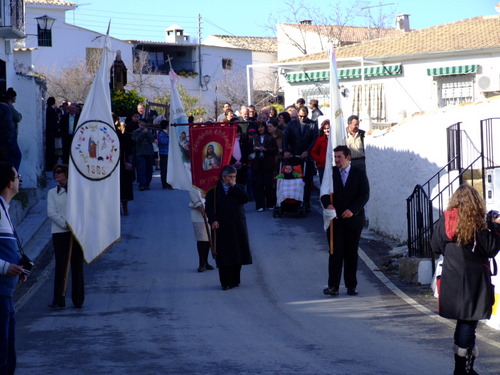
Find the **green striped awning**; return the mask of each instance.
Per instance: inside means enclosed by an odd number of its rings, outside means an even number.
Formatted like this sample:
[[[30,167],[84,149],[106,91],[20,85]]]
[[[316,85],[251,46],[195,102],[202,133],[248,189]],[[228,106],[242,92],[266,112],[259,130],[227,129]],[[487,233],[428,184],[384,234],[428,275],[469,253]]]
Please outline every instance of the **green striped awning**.
[[[469,74],[476,73],[477,71],[478,65],[464,65],[462,66],[455,66],[447,67],[431,68],[427,69],[427,75],[430,76],[457,75],[464,74]]]
[[[328,69],[323,71],[314,71],[295,73],[290,73],[285,76],[288,83],[314,82],[327,81],[330,79],[330,73]],[[399,75],[402,74],[402,64],[392,64],[390,65],[384,65],[364,67],[364,74],[365,78],[376,77]],[[340,80],[351,79],[360,79],[362,76],[362,68],[358,67],[359,68],[346,68],[338,69],[339,78]]]

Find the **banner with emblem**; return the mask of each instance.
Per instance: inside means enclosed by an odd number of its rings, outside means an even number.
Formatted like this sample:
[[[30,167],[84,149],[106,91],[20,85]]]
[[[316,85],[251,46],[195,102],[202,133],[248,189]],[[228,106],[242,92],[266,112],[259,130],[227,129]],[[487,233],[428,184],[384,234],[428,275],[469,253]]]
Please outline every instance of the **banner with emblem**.
[[[191,151],[190,155],[191,159],[192,184],[205,192],[217,184],[220,178],[222,167],[230,163],[235,141],[237,126],[229,124],[208,124],[204,125],[192,125],[189,130],[190,146]]]
[[[100,66],[85,102],[75,133],[71,146],[68,181],[67,210],[66,215],[68,226],[83,249],[84,257],[87,263],[91,263],[120,239],[120,170],[119,165],[120,145],[111,114],[111,105],[108,74],[109,70],[108,61],[108,54],[111,50],[109,36],[106,35],[101,57]]]

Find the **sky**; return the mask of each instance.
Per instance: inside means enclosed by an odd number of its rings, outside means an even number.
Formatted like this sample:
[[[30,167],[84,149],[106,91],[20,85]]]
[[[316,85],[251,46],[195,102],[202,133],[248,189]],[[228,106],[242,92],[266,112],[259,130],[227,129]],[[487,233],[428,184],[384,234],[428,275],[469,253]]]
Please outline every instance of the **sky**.
[[[77,4],[77,10],[66,12],[66,22],[105,34],[110,18],[111,22],[110,35],[116,38],[128,40],[165,41],[165,29],[173,24],[179,25],[194,38],[198,38],[198,15],[201,14],[201,36],[203,41],[208,35],[215,34],[242,36],[275,36],[272,30],[277,21],[287,23],[295,18],[287,5],[291,3],[299,4],[300,0],[271,1],[267,0],[236,0],[230,1],[200,0],[181,1],[149,0],[134,1],[130,0],[70,0]],[[419,29],[477,16],[497,14],[494,8],[500,0],[385,0],[373,1],[363,0],[316,0],[306,2],[306,7],[315,6],[310,11],[318,16],[313,18],[303,14],[296,18],[307,19],[320,17],[336,19],[336,9],[331,4],[341,3],[342,14],[356,15],[346,24],[354,26],[368,26],[370,17],[377,18],[381,11],[387,15],[410,14],[410,28]],[[393,27],[395,18],[391,16],[386,27]],[[359,5],[350,10],[354,1]]]

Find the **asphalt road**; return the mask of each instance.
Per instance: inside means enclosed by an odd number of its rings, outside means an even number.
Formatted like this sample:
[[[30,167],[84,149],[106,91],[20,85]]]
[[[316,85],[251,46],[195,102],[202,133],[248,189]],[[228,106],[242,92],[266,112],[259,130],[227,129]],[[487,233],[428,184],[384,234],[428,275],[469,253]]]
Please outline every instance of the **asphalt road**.
[[[414,308],[393,293],[360,261],[358,297],[348,296],[343,288],[338,298],[326,298],[322,293],[327,277],[327,248],[319,214],[314,211],[306,218],[273,218],[271,212],[257,213],[252,203],[247,204],[247,216],[254,264],[243,268],[241,286],[227,291],[221,291],[216,270],[197,273],[197,253],[189,214],[187,192],[161,190],[156,176],[152,191],[136,192],[136,200],[130,203],[130,216],[122,218],[122,240],[93,264],[86,267],[86,299],[83,309],[50,310],[47,305],[51,301],[53,265],[50,252],[44,256],[48,266],[35,274],[29,291],[19,304],[17,333],[18,367],[16,374],[226,374],[431,374],[452,373],[453,357],[451,350],[453,330],[449,325]],[[479,373],[499,374],[498,347],[479,342],[482,353],[476,364]],[[499,335],[488,330],[491,339],[500,342]],[[68,295],[67,305],[72,306]]]

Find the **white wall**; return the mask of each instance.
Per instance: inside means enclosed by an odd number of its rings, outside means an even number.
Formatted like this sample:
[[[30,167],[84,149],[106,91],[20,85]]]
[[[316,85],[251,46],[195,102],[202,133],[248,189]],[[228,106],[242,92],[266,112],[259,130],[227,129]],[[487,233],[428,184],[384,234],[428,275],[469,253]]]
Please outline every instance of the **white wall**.
[[[466,131],[473,141],[476,147],[480,149],[479,139],[480,121],[487,118],[500,117],[500,96],[488,101],[484,100],[479,103],[460,106],[453,106],[433,111],[407,119],[400,124],[385,131],[374,131],[372,135],[367,135],[365,139],[367,173],[370,182],[371,196],[368,205],[368,215],[371,228],[403,241],[407,239],[406,201],[413,191],[415,185],[424,183],[447,163],[446,128],[458,122],[462,122],[461,128]]]
[[[45,108],[43,84],[41,86],[37,78],[20,75],[15,75],[9,83],[17,93],[17,99],[14,105],[17,110],[22,114],[22,119],[19,124],[18,133],[18,143],[21,150],[22,156],[20,171],[23,177],[23,188],[37,188],[38,177],[43,173],[44,163],[44,126]]]
[[[103,34],[75,26],[65,23],[64,9],[41,9],[30,6],[26,8],[26,33],[30,35],[24,41],[24,46],[37,48],[31,53],[31,62],[35,67],[36,71],[43,70],[47,70],[55,72],[61,71],[70,66],[86,61],[86,48],[102,48],[103,42]],[[39,47],[37,36],[37,24],[35,18],[45,14],[56,19],[52,28],[52,47]],[[121,50],[122,54],[122,58],[131,73],[132,49],[132,45],[126,42],[111,38],[111,43],[113,52],[113,59],[116,50]],[[105,33],[106,29],[101,32]]]
[[[391,77],[377,77],[364,79],[366,84],[384,83],[386,97],[387,123],[397,123],[404,117],[438,108],[439,100],[436,79],[427,75],[427,69],[431,68],[479,64],[478,72],[474,76],[474,94],[476,100],[484,97],[477,83],[480,77],[486,75],[497,81],[500,90],[500,53],[492,53],[470,56],[453,56],[438,58],[431,56],[425,59],[415,59],[402,61],[403,74]],[[319,85],[328,89],[329,81],[319,82],[315,84],[288,84],[282,75],[280,81],[285,93],[285,103],[293,103],[297,98],[302,96],[302,90],[311,88]],[[351,113],[354,87],[361,84],[361,79],[355,80],[341,80],[340,84],[349,90],[350,94],[343,103],[344,113]],[[354,65],[348,66],[343,65],[338,68],[355,67]],[[329,66],[325,66],[321,69],[314,70],[327,70]]]

